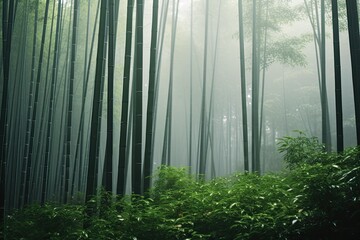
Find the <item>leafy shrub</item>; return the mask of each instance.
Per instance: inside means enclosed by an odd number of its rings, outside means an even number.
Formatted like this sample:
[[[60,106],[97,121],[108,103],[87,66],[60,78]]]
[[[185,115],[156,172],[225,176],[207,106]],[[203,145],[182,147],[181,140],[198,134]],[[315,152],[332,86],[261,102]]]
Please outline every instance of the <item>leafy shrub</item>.
[[[360,153],[359,148],[351,148],[340,154],[327,153],[325,159],[322,163],[310,164],[303,164],[293,170],[287,179],[292,185],[297,187],[299,192],[302,196],[300,200],[301,207],[310,213],[303,225],[302,235],[312,239],[320,238],[322,236],[327,236],[331,239],[336,239],[340,238],[347,239],[351,239],[360,236],[360,201],[360,168],[359,164],[360,158]]]
[[[283,158],[289,169],[293,169],[303,163],[312,163],[319,162],[323,158],[324,150],[324,146],[320,143],[316,137],[307,137],[305,133],[300,131],[295,131],[299,135],[295,137],[286,136],[279,139],[278,146],[278,151],[284,154]]]
[[[16,211],[6,221],[7,239],[119,239],[124,240],[171,239],[206,239],[210,240],[257,239],[360,239],[360,148],[350,148],[340,154],[326,153],[316,139],[307,139],[301,132],[299,138],[286,138],[281,144],[290,171],[262,176],[255,174],[238,174],[225,178],[219,178],[206,182],[198,182],[183,169],[168,167],[163,167],[158,171],[154,186],[149,193],[149,197],[132,195],[113,200],[113,196],[105,192],[91,202],[95,207],[96,214],[88,217],[89,226],[83,230],[82,222],[84,218],[84,206],[57,206],[49,203],[43,207],[32,206]]]
[[[31,239],[77,239],[76,234],[81,231],[83,218],[83,207],[79,205],[57,205],[48,203],[43,206],[37,205],[32,205],[16,211],[5,219],[6,223],[5,231],[6,233],[6,239],[24,239],[22,240]]]
[[[156,173],[155,176],[156,181],[155,181],[153,189],[150,190],[150,194],[153,199],[157,201],[164,200],[162,196],[175,195],[172,197],[176,198],[178,194],[181,195],[182,191],[186,190],[190,190],[196,184],[193,177],[187,174],[185,168],[177,168],[166,166],[161,166]]]

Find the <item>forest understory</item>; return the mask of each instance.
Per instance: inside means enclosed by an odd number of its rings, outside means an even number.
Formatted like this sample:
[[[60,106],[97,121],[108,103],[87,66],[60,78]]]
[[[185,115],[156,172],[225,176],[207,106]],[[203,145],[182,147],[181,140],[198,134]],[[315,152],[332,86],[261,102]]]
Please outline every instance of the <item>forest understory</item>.
[[[1,232],[6,239],[132,239],[185,239],[320,239],[360,239],[360,148],[349,148],[339,154],[322,151],[323,147],[313,138],[300,136],[294,138],[286,137],[281,140],[279,148],[287,165],[287,170],[280,173],[261,175],[253,173],[241,173],[225,178],[217,178],[210,181],[204,181],[188,174],[186,169],[163,166],[154,177],[154,185],[145,196],[129,195],[124,197],[116,196],[101,190],[99,195],[85,204],[77,204],[75,198],[72,203],[63,205],[49,202],[42,206],[35,204],[13,212],[6,217],[5,229]]]

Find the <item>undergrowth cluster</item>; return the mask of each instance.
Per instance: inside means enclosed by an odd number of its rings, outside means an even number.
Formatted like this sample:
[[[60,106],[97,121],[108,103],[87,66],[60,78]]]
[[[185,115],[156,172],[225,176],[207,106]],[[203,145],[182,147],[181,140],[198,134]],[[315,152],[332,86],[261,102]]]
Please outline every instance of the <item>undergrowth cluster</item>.
[[[49,203],[44,206],[33,205],[14,212],[6,218],[6,225],[2,232],[6,232],[6,239],[123,239],[127,240],[166,239],[274,239],[360,239],[360,148],[350,148],[340,154],[326,153],[316,139],[309,139],[301,134],[295,138],[286,137],[281,140],[279,150],[284,153],[284,159],[289,169],[281,173],[261,175],[255,174],[236,174],[230,177],[218,178],[208,182],[198,182],[182,168],[163,167],[158,171],[154,185],[147,197],[131,195],[104,203],[100,199],[111,198],[106,192],[93,200],[97,207],[95,215],[86,217],[85,205],[58,205]],[[87,221],[86,227],[82,224]]]

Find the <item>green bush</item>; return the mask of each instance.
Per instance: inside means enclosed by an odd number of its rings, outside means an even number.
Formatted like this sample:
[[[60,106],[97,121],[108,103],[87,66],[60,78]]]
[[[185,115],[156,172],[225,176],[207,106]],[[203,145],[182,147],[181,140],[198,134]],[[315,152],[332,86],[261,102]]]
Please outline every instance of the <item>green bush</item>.
[[[308,163],[310,164],[315,163],[320,161],[324,158],[324,154],[326,154],[324,150],[324,146],[320,143],[316,137],[307,137],[306,134],[300,131],[294,131],[299,134],[297,137],[293,137],[287,136],[279,139],[278,146],[278,151],[284,154],[283,158],[289,169],[293,169],[304,163]]]
[[[78,232],[82,230],[83,212],[83,206],[77,205],[67,205],[45,204],[44,206],[36,205],[27,206],[23,209],[17,210],[10,215],[5,219],[6,227],[5,225],[6,239],[21,239],[25,240],[29,239],[77,239]]]
[[[123,239],[127,240],[168,239],[207,239],[211,240],[258,239],[360,239],[360,148],[350,148],[340,154],[326,153],[315,138],[307,139],[301,132],[298,138],[284,138],[280,143],[281,151],[285,153],[284,158],[290,170],[280,173],[261,176],[257,174],[238,174],[225,178],[219,178],[206,182],[197,182],[194,176],[189,176],[183,168],[161,167],[157,173],[154,186],[149,192],[149,197],[133,195],[115,199],[106,192],[90,201],[94,208],[94,214],[85,218],[85,206],[71,205],[58,206],[53,204],[48,204],[42,207],[35,205],[16,211],[6,218],[7,239]],[[82,223],[87,219],[88,226],[84,229]]]

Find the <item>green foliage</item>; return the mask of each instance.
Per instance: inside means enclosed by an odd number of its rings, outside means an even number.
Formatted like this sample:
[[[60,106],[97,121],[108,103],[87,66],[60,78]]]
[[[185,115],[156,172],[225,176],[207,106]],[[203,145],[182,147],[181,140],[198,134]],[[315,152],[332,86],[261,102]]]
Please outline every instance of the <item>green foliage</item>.
[[[324,147],[319,143],[317,138],[313,137],[307,137],[305,133],[300,131],[294,131],[299,134],[297,137],[293,137],[287,136],[279,139],[278,146],[278,151],[281,153],[285,153],[283,157],[289,169],[293,169],[303,163],[314,163],[320,161],[323,156],[324,151]]]
[[[6,239],[60,239],[77,239],[76,236],[78,230],[82,228],[83,214],[83,207],[78,205],[58,205],[49,203],[43,206],[35,205],[28,206],[23,209],[17,210],[5,219],[6,224],[5,229],[6,235]]]
[[[307,63],[305,54],[298,50],[303,49],[306,44],[311,39],[306,35],[304,35],[300,37],[283,37],[282,39],[269,43],[267,49],[267,57],[265,65],[262,63],[266,68],[275,62],[292,66],[306,66]]]
[[[291,171],[261,176],[254,174],[238,174],[225,178],[218,178],[208,182],[197,182],[194,177],[187,175],[185,169],[161,167],[155,177],[156,181],[148,197],[134,195],[116,199],[110,194],[104,192],[97,198],[91,200],[96,207],[94,215],[90,217],[88,227],[84,229],[82,225],[84,208],[80,206],[57,206],[49,204],[43,207],[31,206],[15,212],[6,219],[7,239],[145,239],[299,239],[357,239],[360,235],[360,148],[350,148],[340,154],[326,153],[315,138],[308,138],[299,131],[299,136],[294,138],[283,138],[280,142],[280,147]]]
[[[181,194],[181,191],[185,189],[189,189],[193,186],[195,182],[193,178],[187,174],[186,168],[176,168],[165,166],[161,166],[156,174],[156,179],[154,187],[151,191],[151,195],[155,200],[159,200],[165,195]]]
[[[301,164],[291,172],[287,179],[297,190],[300,197],[298,201],[300,205],[308,214],[306,221],[298,225],[302,231],[302,235],[312,239],[320,238],[323,236],[327,236],[332,239],[354,239],[360,237],[360,231],[358,230],[360,226],[360,185],[360,165],[359,167],[360,154],[359,147],[347,149],[344,153],[338,155],[330,153],[323,155],[324,160],[322,163],[318,162],[309,164],[305,163]]]

